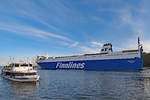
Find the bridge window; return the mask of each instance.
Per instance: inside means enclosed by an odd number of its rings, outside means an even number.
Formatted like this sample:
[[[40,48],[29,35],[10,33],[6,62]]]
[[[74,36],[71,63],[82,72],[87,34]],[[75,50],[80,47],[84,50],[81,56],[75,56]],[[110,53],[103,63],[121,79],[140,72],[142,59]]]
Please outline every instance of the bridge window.
[[[112,51],[112,48],[110,48],[108,49]]]

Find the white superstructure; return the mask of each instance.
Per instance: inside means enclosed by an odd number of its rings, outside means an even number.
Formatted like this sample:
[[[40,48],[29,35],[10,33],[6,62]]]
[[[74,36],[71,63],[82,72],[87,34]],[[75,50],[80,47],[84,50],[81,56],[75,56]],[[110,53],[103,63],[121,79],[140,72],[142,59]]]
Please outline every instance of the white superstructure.
[[[3,70],[2,68],[2,72],[1,74],[3,77],[13,81],[24,82],[35,82],[39,80],[39,76],[36,70],[33,69],[32,64],[18,63],[11,63],[10,65],[6,66],[4,66]]]
[[[37,58],[37,62],[50,62],[65,61],[75,61],[90,60],[98,60],[113,59],[122,59],[133,58],[137,57],[138,59],[140,56],[140,52],[137,48],[137,50],[126,50],[115,52],[113,52],[112,48],[112,44],[108,43],[109,44],[104,44],[102,48],[100,53],[90,54],[79,55],[69,56],[52,57],[38,56]]]

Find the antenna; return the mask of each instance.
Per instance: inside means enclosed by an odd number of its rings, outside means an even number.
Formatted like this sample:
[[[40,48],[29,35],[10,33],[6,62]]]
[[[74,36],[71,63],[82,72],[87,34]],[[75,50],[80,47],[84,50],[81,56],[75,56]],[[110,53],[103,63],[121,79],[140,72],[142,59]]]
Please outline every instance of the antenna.
[[[8,64],[11,64],[11,56],[9,56],[9,60]]]
[[[15,59],[14,56],[12,62],[15,63]]]
[[[138,50],[143,51],[143,47],[141,43],[140,42],[140,37],[138,37]]]
[[[138,49],[140,49],[140,38],[138,36]]]

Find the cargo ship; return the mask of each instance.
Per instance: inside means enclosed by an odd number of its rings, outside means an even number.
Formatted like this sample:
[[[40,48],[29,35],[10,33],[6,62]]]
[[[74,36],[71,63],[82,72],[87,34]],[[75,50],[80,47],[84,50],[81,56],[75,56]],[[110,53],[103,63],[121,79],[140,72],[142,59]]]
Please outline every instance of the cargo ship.
[[[104,44],[100,52],[99,53],[91,54],[76,55],[70,56],[51,57],[43,56],[37,56],[37,60],[36,61],[39,66],[43,69],[72,69],[89,70],[141,70],[143,66],[143,56],[142,51],[143,53],[142,45],[140,44],[140,40],[138,37],[138,49],[132,50],[125,50],[121,51],[113,52],[112,45],[111,43]]]

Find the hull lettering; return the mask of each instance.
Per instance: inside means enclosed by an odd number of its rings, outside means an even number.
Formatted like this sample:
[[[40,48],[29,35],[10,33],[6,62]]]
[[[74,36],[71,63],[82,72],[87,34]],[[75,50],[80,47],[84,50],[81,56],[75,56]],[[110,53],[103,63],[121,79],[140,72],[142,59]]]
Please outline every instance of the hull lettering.
[[[56,66],[56,68],[62,68],[75,69],[83,69],[85,65],[85,63],[72,63],[74,62],[64,63],[58,62]]]

